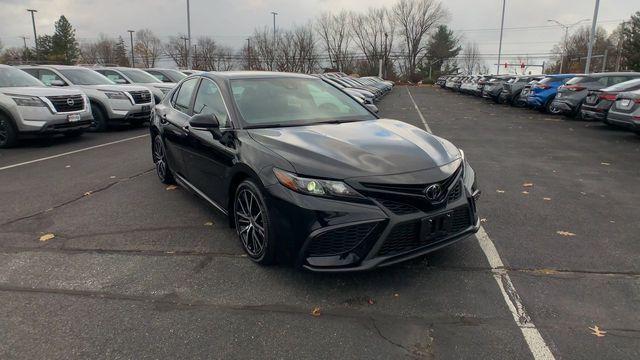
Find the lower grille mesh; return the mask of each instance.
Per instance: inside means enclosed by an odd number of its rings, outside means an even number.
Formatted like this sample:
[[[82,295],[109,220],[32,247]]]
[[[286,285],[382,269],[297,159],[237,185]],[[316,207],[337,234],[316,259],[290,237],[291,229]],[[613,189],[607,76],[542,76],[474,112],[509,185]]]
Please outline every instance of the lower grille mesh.
[[[367,224],[363,224],[339,228],[334,230],[330,230],[321,234],[312,240],[308,250],[309,256],[327,256],[343,254],[356,247],[360,242],[364,240],[374,227],[376,224],[369,223]]]

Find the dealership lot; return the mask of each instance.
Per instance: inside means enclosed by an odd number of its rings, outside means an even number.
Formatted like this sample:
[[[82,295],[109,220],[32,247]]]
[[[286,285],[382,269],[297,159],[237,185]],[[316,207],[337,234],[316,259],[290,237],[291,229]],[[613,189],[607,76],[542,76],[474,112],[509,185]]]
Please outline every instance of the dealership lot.
[[[484,253],[475,237],[416,261],[371,272],[352,274],[315,274],[282,267],[262,268],[247,260],[226,220],[185,190],[168,188],[155,179],[146,130],[120,130],[102,134],[90,134],[76,141],[57,139],[49,147],[35,141],[1,153],[0,260],[0,358],[110,358],[453,358],[529,359],[532,354],[506,303]],[[600,123],[569,121],[527,110],[511,108],[429,87],[398,87],[379,104],[382,115],[425,127],[416,106],[431,130],[462,148],[477,172],[483,192],[479,207],[484,229],[494,243],[520,300],[554,357],[635,359],[640,357],[640,261],[637,181],[639,174],[640,139],[635,134],[611,129]],[[608,332],[602,337],[593,336],[588,328],[596,325]],[[48,233],[56,236],[44,243],[38,239]],[[310,314],[318,306],[320,317]]]

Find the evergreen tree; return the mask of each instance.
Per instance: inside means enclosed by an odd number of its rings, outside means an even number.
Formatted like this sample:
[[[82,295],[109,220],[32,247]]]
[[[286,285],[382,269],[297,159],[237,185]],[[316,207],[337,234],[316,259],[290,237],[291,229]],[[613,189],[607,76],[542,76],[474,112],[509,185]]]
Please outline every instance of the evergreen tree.
[[[622,45],[621,51],[623,60],[623,68],[635,71],[640,71],[640,10],[630,17],[632,18],[627,22],[623,28]]]
[[[445,25],[440,25],[434,33],[430,37],[427,44],[427,54],[426,58],[429,60],[429,64],[423,66],[423,70],[429,71],[429,65],[431,65],[432,74],[432,78],[436,78],[440,73],[450,73],[457,72],[457,67],[454,61],[449,61],[458,56],[462,48],[459,44],[459,40],[454,34],[454,32]]]
[[[55,24],[55,29],[54,34],[52,37],[52,53],[49,59],[65,64],[74,64],[80,53],[78,44],[75,38],[75,30],[63,14]]]
[[[118,39],[118,40],[114,47],[114,58],[116,62],[119,66],[129,67],[130,65],[129,59],[127,55],[127,49],[124,41],[122,37],[120,35]]]
[[[37,51],[38,60],[50,60],[52,56],[53,50],[53,41],[52,36],[48,35],[40,35],[37,39],[37,47],[38,53]],[[35,54],[35,48],[34,51]]]

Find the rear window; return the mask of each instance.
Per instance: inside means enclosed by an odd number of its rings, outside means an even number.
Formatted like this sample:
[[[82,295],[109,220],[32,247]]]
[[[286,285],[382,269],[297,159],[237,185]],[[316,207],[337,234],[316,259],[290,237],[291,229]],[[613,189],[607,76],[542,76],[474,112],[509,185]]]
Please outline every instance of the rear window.
[[[602,90],[605,91],[610,91],[614,92],[627,91],[635,90],[639,88],[640,88],[640,79],[632,79],[634,80],[625,81],[609,87],[605,89]]]
[[[562,79],[555,77],[547,77],[538,82],[541,84],[548,84],[560,82],[562,81]]]

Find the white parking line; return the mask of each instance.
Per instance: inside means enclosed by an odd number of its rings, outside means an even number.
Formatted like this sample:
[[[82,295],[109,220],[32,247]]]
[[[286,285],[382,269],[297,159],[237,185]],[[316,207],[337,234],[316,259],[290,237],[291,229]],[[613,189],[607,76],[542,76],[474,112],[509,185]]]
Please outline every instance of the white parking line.
[[[149,136],[148,134],[143,134],[145,135],[141,135],[101,144],[89,147],[71,151],[46,157],[36,159],[20,163],[10,165],[2,167],[0,167],[0,171],[9,169],[21,166],[53,159],[94,149],[108,146],[137,139]]]
[[[493,242],[482,226],[476,235],[480,246],[488,261],[493,273],[493,276],[497,283],[506,304],[512,314],[515,322],[520,329],[527,344],[535,360],[554,360],[554,356],[526,311],[516,290],[506,270],[499,254]],[[431,132],[408,87],[407,90],[413,104],[424,124],[426,131]]]
[[[416,103],[409,89],[409,86],[406,86],[406,89],[409,96],[425,128],[427,132],[432,133],[432,132],[429,126],[426,121],[426,120]]]

